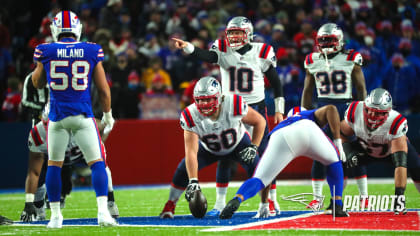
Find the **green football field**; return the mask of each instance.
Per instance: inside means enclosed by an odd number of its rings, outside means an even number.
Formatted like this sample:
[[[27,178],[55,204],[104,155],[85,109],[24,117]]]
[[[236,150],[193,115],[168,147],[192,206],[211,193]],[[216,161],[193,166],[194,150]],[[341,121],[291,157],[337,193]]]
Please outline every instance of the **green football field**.
[[[45,226],[14,225],[10,226],[0,226],[0,235],[175,235],[289,235],[293,234],[304,235],[337,235],[341,234],[362,235],[420,235],[420,231],[403,232],[399,231],[351,230],[297,230],[293,229],[279,230],[261,230],[210,232],[203,232],[202,229],[217,228],[213,226],[209,227],[201,226],[194,227],[176,226],[122,226],[107,228],[103,228],[96,226],[65,226],[61,229],[48,230]],[[168,198],[168,188],[116,188],[115,193],[115,198],[118,205],[121,217],[150,216],[158,216]],[[76,218],[96,218],[96,203],[94,191],[74,191],[66,200],[66,205],[62,212],[65,219]],[[1,193],[0,198],[0,214],[17,222],[24,205],[24,193]],[[290,210],[297,211],[306,210],[304,206],[298,203],[282,200],[282,196],[288,196],[299,193],[309,193],[313,190],[310,185],[279,185],[277,189],[279,202],[283,211]],[[409,183],[406,190],[406,206],[410,209],[420,209],[420,196],[413,184]],[[369,184],[369,195],[392,195],[394,191],[393,184]],[[257,196],[241,204],[239,211],[256,211],[259,203],[259,197]],[[189,214],[188,204],[182,195],[175,211],[176,216]],[[208,199],[209,210],[211,210],[215,200],[215,187],[204,187],[203,192]],[[357,185],[349,184],[345,190],[344,195],[358,195]],[[229,187],[227,200],[233,197],[238,187]],[[326,183],[324,187],[325,203],[329,203],[329,191]],[[197,219],[190,219],[193,224]],[[46,216],[49,217],[49,209]]]

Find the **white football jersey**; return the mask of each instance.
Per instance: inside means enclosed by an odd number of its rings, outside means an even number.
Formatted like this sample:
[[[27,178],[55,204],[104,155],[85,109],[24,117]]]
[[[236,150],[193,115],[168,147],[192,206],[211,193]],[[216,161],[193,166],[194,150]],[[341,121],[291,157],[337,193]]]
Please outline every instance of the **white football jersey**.
[[[276,58],[272,46],[262,43],[249,43],[253,47],[249,51],[242,55],[227,45],[227,41],[218,39],[213,44],[209,50],[216,52],[218,56],[218,61],[217,63],[220,67],[221,74],[222,94],[237,94],[243,97],[248,104],[253,104],[265,100],[264,88],[264,74],[271,66],[276,67]]]
[[[304,67],[314,76],[318,98],[341,99],[352,99],[352,80],[351,75],[355,64],[361,66],[363,62],[361,54],[353,50],[346,52],[339,52],[335,57],[328,59],[329,67],[327,64],[324,55],[318,52],[313,52],[306,56],[304,63]]]
[[[40,121],[33,127],[29,134],[28,141],[28,147],[31,152],[42,153],[48,155],[47,142],[47,136],[48,128],[47,124],[44,124],[44,122]],[[80,157],[82,157],[82,153],[80,149],[77,145],[72,137],[70,137],[70,140],[68,146],[66,150],[65,156],[70,158],[70,161],[73,161]],[[102,147],[105,148],[103,144],[102,142]],[[104,153],[106,153],[105,150],[104,148]]]
[[[221,110],[218,119],[215,121],[206,116],[201,115],[198,110],[195,103],[190,105],[181,113],[180,120],[181,127],[186,130],[196,133],[199,137],[201,143],[206,150],[216,155],[225,155],[233,151],[245,134],[246,130],[241,120],[248,113],[248,106],[241,96],[235,95],[224,95],[221,105]]]
[[[373,131],[369,131],[365,124],[363,110],[364,102],[360,101],[357,101],[350,104],[345,114],[345,120],[354,131],[361,145],[367,152],[370,156],[378,158],[383,158],[391,154],[391,141],[402,136],[407,134],[408,129],[408,125],[405,117],[395,110],[391,110],[387,119],[384,124],[383,124]]]

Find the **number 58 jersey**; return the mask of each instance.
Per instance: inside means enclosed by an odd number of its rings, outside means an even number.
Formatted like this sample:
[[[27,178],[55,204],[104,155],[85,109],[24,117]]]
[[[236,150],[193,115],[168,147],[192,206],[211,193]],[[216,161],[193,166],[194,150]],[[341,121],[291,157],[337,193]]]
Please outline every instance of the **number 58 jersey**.
[[[351,75],[355,64],[361,66],[363,61],[361,54],[353,50],[346,52],[339,52],[333,57],[328,60],[329,67],[323,54],[316,52],[307,55],[303,66],[314,76],[318,98],[341,99],[352,99],[352,79]]]
[[[99,45],[92,43],[78,42],[71,38],[63,38],[61,41],[48,44],[41,44],[36,47],[34,54],[34,60],[42,63],[46,72],[47,80],[50,90],[50,108],[49,119],[53,121],[58,121],[68,116],[72,116],[82,114],[86,117],[93,117],[91,105],[91,97],[90,90],[93,72],[97,63],[103,60],[104,56],[103,50]]]
[[[383,158],[391,154],[391,141],[404,135],[406,135],[408,128],[407,122],[405,117],[395,110],[391,110],[387,119],[384,123],[373,131],[369,131],[366,125],[364,120],[363,107],[364,102],[358,101],[350,104],[345,114],[345,120],[349,126],[353,129],[358,140],[361,145],[367,152],[370,156],[378,158]]]
[[[240,142],[246,131],[245,127],[241,120],[248,113],[248,105],[244,102],[242,97],[238,95],[223,95],[221,106],[220,104],[221,110],[218,119],[215,121],[206,116],[201,115],[194,103],[185,108],[180,117],[180,124],[183,129],[196,133],[199,136],[200,142],[206,150],[215,155],[226,155],[233,151],[238,144]]]

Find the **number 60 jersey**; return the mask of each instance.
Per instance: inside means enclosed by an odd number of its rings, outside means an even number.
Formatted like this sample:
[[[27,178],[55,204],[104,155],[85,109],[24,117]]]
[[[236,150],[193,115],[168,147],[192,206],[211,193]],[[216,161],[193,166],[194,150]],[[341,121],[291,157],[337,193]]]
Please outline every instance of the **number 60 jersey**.
[[[349,126],[353,129],[358,140],[361,145],[367,152],[370,156],[378,158],[383,158],[391,154],[391,141],[404,135],[406,135],[408,128],[407,122],[405,117],[395,110],[391,110],[388,117],[384,123],[373,131],[369,131],[366,125],[364,120],[364,116],[363,112],[364,106],[363,102],[356,101],[350,104],[345,114],[345,120]]]
[[[242,139],[246,131],[245,127],[241,120],[248,112],[248,105],[244,102],[242,97],[237,95],[224,95],[219,109],[221,109],[218,119],[215,121],[206,116],[201,115],[194,103],[185,108],[180,117],[180,124],[183,129],[196,133],[199,137],[201,143],[206,150],[216,155],[226,155],[233,151],[238,144]]]
[[[34,54],[34,60],[42,63],[47,76],[47,80],[50,90],[50,108],[49,119],[53,121],[58,121],[68,116],[72,116],[82,114],[86,117],[93,117],[91,105],[91,97],[90,90],[93,72],[96,65],[103,60],[104,56],[103,50],[99,45],[92,43],[78,42],[71,38],[63,38],[58,42],[46,44],[41,44],[36,47]]]
[[[316,85],[318,98],[343,99],[352,99],[352,80],[351,76],[355,64],[361,66],[363,61],[361,54],[353,50],[346,52],[339,51],[334,57],[328,59],[328,64],[323,54],[316,52],[307,55],[303,66],[314,76]]]

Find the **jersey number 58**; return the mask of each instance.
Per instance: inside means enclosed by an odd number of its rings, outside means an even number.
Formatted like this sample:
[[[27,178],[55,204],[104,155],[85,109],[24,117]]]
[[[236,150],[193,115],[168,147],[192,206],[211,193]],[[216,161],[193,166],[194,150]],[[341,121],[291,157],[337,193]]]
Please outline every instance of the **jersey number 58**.
[[[87,89],[88,85],[88,76],[90,68],[90,64],[86,61],[78,60],[74,61],[70,66],[70,61],[54,60],[50,62],[50,76],[51,80],[50,84],[50,88],[54,90],[66,90],[69,86],[69,82],[72,88],[77,91],[82,91]],[[69,81],[69,75],[64,72],[58,72],[57,69],[59,68],[63,68],[63,70],[70,71],[65,68],[70,68],[71,73],[70,78],[71,81]]]

